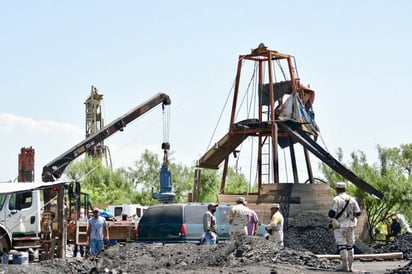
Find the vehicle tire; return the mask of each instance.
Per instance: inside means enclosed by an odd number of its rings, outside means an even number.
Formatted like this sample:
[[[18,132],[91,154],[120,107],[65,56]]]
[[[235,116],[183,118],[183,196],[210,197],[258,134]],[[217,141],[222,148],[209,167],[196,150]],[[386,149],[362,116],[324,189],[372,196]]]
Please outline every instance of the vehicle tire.
[[[0,234],[0,251],[2,252],[6,247],[9,252],[10,248],[9,241],[8,242],[7,234],[3,231],[1,231]]]

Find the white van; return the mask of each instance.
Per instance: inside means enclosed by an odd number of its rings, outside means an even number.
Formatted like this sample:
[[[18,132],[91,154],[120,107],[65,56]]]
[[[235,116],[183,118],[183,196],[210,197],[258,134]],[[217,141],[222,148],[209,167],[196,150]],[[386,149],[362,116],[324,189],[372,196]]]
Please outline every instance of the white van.
[[[133,219],[138,219],[142,217],[145,211],[148,207],[149,206],[143,206],[139,204],[125,204],[121,205],[109,205],[106,209],[112,213],[114,218],[116,218],[121,217],[123,213],[126,213],[128,217],[130,217]]]

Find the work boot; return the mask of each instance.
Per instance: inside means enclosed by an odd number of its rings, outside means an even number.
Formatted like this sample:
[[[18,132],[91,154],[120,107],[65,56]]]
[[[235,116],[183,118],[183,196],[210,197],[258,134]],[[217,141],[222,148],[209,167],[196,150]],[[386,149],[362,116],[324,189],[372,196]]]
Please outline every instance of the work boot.
[[[342,264],[337,267],[335,269],[336,272],[349,272],[348,266],[344,264]]]
[[[352,249],[348,251],[348,268],[349,272],[355,272],[357,271],[353,269],[352,264],[353,266],[354,257],[354,253],[353,249]]]
[[[341,249],[340,251],[341,263],[342,261],[341,265],[336,268],[336,271],[343,272],[349,272],[348,265],[348,251],[345,249]]]

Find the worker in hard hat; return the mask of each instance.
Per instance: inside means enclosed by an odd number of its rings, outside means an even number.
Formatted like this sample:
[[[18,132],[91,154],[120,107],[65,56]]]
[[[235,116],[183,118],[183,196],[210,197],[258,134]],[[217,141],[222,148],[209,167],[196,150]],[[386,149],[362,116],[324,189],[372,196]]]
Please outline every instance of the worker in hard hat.
[[[284,236],[283,231],[284,222],[284,218],[280,211],[280,204],[276,203],[275,203],[270,206],[271,214],[271,221],[266,227],[266,229],[270,235],[268,240],[272,240],[275,244],[275,246],[278,246],[283,247],[283,240]]]
[[[346,182],[338,182],[336,185],[336,190],[337,196],[334,197],[328,215],[334,222],[334,235],[336,243],[342,262],[340,266],[335,270],[345,272],[355,272],[352,266],[354,258],[354,251],[353,247],[355,240],[355,236],[354,232],[357,222],[357,217],[359,217],[361,213],[359,205],[355,198],[346,193]]]

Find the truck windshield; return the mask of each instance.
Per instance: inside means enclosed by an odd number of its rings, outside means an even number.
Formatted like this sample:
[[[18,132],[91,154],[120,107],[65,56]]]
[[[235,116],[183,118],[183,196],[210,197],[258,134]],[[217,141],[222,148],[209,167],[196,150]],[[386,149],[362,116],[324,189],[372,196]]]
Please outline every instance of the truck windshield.
[[[6,194],[0,194],[0,210],[4,209],[3,208],[6,197]]]

